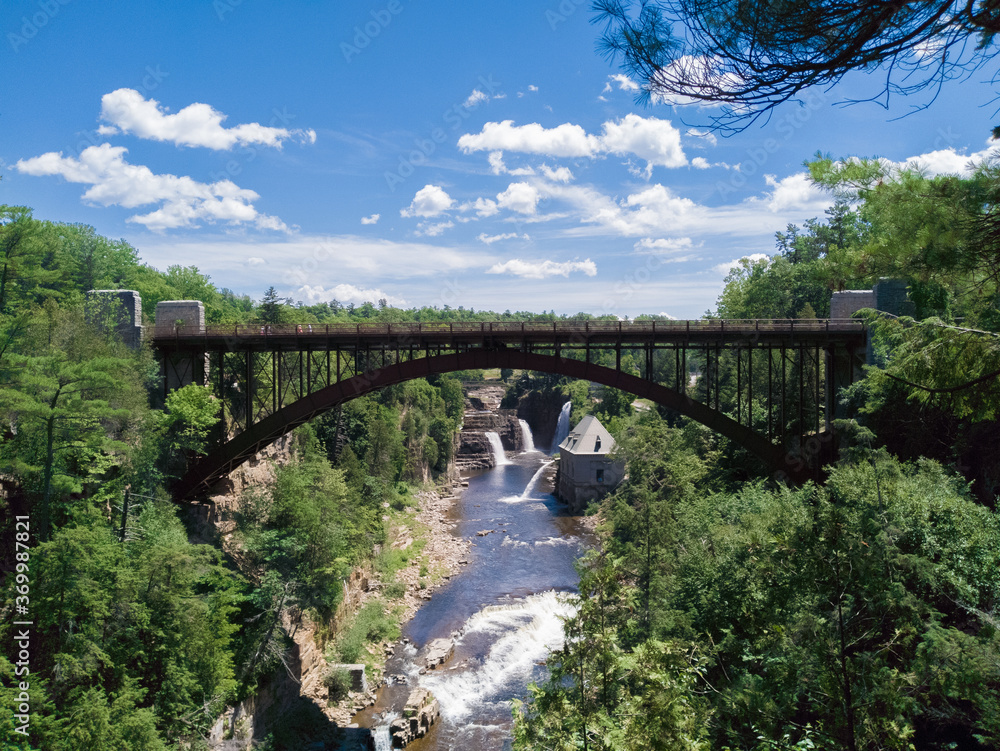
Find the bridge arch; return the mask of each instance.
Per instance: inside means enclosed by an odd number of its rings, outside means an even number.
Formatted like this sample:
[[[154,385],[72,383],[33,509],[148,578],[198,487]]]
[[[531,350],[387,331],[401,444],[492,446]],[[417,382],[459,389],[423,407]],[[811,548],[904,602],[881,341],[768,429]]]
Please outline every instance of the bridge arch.
[[[607,367],[584,361],[502,347],[479,348],[457,353],[435,355],[392,364],[345,379],[309,394],[279,409],[212,451],[190,468],[174,490],[179,499],[191,498],[207,490],[216,482],[275,440],[320,414],[343,403],[391,385],[426,376],[464,370],[503,368],[533,370],[585,380],[620,389],[674,410],[704,425],[748,449],[778,476],[797,481],[805,480],[810,474],[806,463],[728,416],[660,384]]]

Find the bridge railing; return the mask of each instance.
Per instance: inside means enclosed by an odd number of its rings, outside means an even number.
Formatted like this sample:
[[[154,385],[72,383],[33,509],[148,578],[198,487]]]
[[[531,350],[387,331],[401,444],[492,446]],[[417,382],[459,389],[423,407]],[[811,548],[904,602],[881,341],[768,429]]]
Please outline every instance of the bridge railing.
[[[187,339],[199,337],[224,337],[247,338],[292,337],[315,338],[338,337],[384,337],[405,339],[423,335],[498,336],[541,335],[636,335],[693,333],[697,334],[724,333],[863,333],[866,329],[866,322],[856,319],[700,319],[694,320],[642,321],[623,322],[619,321],[569,320],[553,322],[520,321],[450,322],[430,322],[295,324],[220,324],[204,326],[159,325],[153,328],[154,339]]]

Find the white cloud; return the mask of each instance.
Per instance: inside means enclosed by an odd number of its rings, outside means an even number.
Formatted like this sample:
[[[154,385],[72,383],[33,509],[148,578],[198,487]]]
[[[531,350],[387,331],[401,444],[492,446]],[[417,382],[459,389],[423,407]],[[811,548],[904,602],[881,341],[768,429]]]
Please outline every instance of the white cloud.
[[[732,90],[739,87],[741,80],[731,73],[720,73],[723,61],[717,57],[684,55],[659,70],[651,77],[650,84],[654,88],[667,82],[684,81],[689,88],[701,88],[706,93]],[[657,103],[672,105],[681,105],[696,104],[702,107],[715,107],[724,104],[721,100],[713,101],[678,95],[667,95],[654,93],[653,98]]]
[[[265,259],[258,257],[249,257],[246,261],[248,265],[253,266],[261,265],[266,263]]]
[[[673,238],[665,238],[655,239],[646,237],[641,239],[634,244],[634,249],[636,253],[657,255],[691,250],[694,246],[691,238],[687,237]]]
[[[512,169],[508,169],[503,160],[503,151],[494,151],[489,154],[488,160],[494,175],[509,174],[515,176],[530,176],[536,173],[531,167],[525,167]]]
[[[690,128],[686,131],[685,135],[701,140],[712,146],[716,146],[718,141],[716,136],[711,131],[705,130],[701,130],[694,128]]]
[[[547,164],[542,164],[540,168],[545,177],[553,181],[566,183],[571,182],[574,178],[572,171],[566,167],[549,168]]]
[[[494,235],[486,235],[484,232],[477,236],[478,240],[486,245],[490,245],[496,242],[511,239],[522,239],[526,241],[530,240],[529,235],[525,234],[519,235],[516,233],[505,233]]]
[[[966,177],[970,176],[975,166],[980,164],[988,158],[1000,152],[1000,145],[990,139],[987,143],[986,149],[966,155],[953,148],[937,150],[909,158],[905,162],[905,166],[919,169],[929,177],[945,174],[952,174]]]
[[[454,222],[450,221],[434,223],[423,222],[418,224],[415,234],[421,236],[435,237],[440,235],[446,230],[454,227]]]
[[[538,86],[531,84],[528,85],[528,90],[532,92],[536,92],[539,90]]]
[[[361,224],[366,225],[372,225],[377,224],[380,218],[380,213],[374,213],[367,217],[361,217]]]
[[[627,76],[622,74],[613,74],[608,77],[609,81],[605,86],[604,92],[612,90],[611,82],[616,83],[619,90],[631,92],[638,92],[640,88],[638,84]]]
[[[746,201],[750,204],[765,202],[769,211],[774,212],[807,209],[819,211],[824,209],[833,203],[833,199],[828,192],[812,183],[807,173],[797,173],[779,180],[773,175],[765,175],[765,182],[774,189],[764,198],[751,198]]]
[[[391,306],[402,307],[408,305],[405,299],[387,294],[381,288],[363,288],[348,284],[339,284],[328,290],[321,286],[302,285],[297,291],[309,304],[313,304],[335,300],[343,304],[351,303],[359,305],[369,302],[375,304],[381,299],[385,299]]]
[[[457,207],[460,212],[475,211],[480,218],[484,218],[496,215],[500,210],[494,200],[479,197],[473,202],[466,202]]]
[[[129,164],[124,158],[127,148],[102,144],[84,149],[78,158],[65,157],[60,153],[51,152],[25,160],[19,160],[15,166],[19,172],[37,176],[60,176],[71,182],[91,185],[81,197],[86,201],[106,206],[117,205],[127,208],[159,204],[159,208],[149,213],[132,215],[127,221],[143,225],[154,231],[186,227],[196,227],[204,223],[225,222],[234,225],[249,224],[261,229],[287,230],[286,225],[277,217],[260,214],[252,205],[260,196],[254,191],[240,188],[228,179],[209,184],[198,182],[187,176],[180,177],[170,174],[155,174],[146,166]]]
[[[436,216],[451,208],[454,202],[452,198],[440,187],[429,183],[417,192],[409,207],[399,211],[402,217],[431,217]]]
[[[512,120],[485,123],[479,134],[466,133],[459,138],[458,145],[464,152],[505,150],[526,153],[535,153],[555,157],[595,157],[608,153],[619,155],[633,154],[647,161],[647,172],[654,166],[677,167],[687,164],[680,142],[680,132],[669,121],[629,114],[620,120],[604,122],[601,135],[587,134],[581,126],[567,122],[553,128],[545,128],[536,122],[516,127]]]
[[[611,153],[622,155],[630,153],[647,160],[649,173],[653,166],[676,167],[683,166],[688,163],[680,144],[680,132],[668,121],[655,118],[643,118],[631,113],[619,121],[603,123],[604,134],[601,140],[604,148]]]
[[[599,141],[596,136],[588,135],[581,126],[567,123],[551,128],[545,128],[536,122],[521,126],[514,126],[512,119],[501,122],[486,122],[479,134],[463,134],[458,141],[458,145],[464,152],[506,150],[527,153],[537,153],[562,157],[592,156],[599,151]]]
[[[98,131],[105,135],[120,132],[151,140],[171,142],[179,146],[200,146],[218,150],[229,149],[236,145],[256,144],[280,148],[284,141],[293,138],[314,143],[317,137],[314,130],[294,130],[266,126],[256,123],[241,124],[231,128],[223,128],[222,123],[228,116],[203,103],[192,103],[175,114],[170,114],[155,100],[146,98],[135,89],[123,88],[102,96],[101,118],[107,123]]]
[[[478,89],[474,89],[472,92],[462,105],[466,108],[472,108],[483,102],[488,101],[489,97],[485,93]]]
[[[519,259],[514,259],[501,263],[496,263],[485,272],[491,274],[509,274],[523,278],[536,279],[541,279],[552,276],[561,276],[568,277],[570,273],[579,271],[590,277],[596,276],[597,270],[596,265],[589,258],[583,261],[555,262],[550,260],[540,261],[527,261]]]
[[[752,265],[765,260],[770,262],[770,256],[763,253],[755,253],[749,255],[716,265],[711,270],[721,275],[727,275],[732,271],[741,266],[745,262]]]
[[[524,182],[511,183],[506,190],[501,193],[497,194],[497,205],[501,208],[505,208],[520,214],[529,215],[535,215],[540,197],[539,191],[533,186]]]

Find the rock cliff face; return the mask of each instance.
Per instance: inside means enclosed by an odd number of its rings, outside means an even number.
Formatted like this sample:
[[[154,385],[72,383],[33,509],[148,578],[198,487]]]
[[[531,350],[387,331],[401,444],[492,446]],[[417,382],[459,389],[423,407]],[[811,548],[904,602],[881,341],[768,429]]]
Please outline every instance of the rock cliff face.
[[[543,450],[549,448],[553,438],[560,411],[567,399],[563,394],[552,391],[539,391],[533,390],[525,392],[518,401],[516,412],[517,417],[526,421],[531,429],[535,445]]]
[[[500,410],[499,405],[506,388],[500,385],[474,386],[466,392],[467,403],[455,461],[460,472],[468,473],[496,467],[493,449],[486,435],[487,431],[498,433],[505,451],[521,451],[524,445],[523,438],[516,410]]]

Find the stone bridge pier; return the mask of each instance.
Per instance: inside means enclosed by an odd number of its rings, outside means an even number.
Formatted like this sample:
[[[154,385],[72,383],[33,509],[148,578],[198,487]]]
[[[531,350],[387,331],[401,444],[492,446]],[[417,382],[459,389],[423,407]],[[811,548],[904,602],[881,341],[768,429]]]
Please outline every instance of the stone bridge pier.
[[[195,383],[205,386],[209,384],[209,356],[204,347],[188,349],[184,348],[162,352],[163,394],[164,399],[174,390]],[[156,305],[155,322],[156,332],[173,331],[180,336],[191,336],[205,333],[205,316],[204,305],[199,300],[161,301]]]

